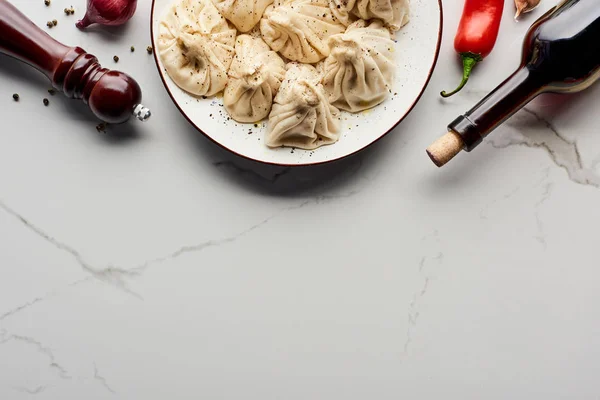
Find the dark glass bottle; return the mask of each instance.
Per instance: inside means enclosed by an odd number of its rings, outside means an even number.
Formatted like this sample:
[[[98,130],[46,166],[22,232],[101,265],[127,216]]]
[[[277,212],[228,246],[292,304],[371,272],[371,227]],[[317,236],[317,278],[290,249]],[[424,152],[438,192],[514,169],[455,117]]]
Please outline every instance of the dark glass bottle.
[[[600,78],[600,0],[565,0],[553,8],[536,21],[527,32],[523,46],[522,61],[519,69],[474,107],[451,123],[448,127],[449,132],[429,147],[427,152],[436,165],[442,166],[461,150],[471,151],[493,130],[516,112],[541,93],[572,93],[586,89]]]

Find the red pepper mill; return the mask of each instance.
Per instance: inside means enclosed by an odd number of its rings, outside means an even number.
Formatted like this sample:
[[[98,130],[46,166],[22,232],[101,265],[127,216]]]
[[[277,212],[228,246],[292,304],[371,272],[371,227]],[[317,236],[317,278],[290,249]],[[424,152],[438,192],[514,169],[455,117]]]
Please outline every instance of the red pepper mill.
[[[32,22],[6,0],[0,0],[0,52],[9,55],[34,67],[46,75],[51,81],[53,87],[70,98],[83,100],[97,117],[103,121],[116,124],[126,122],[132,115],[145,122],[151,115],[150,110],[141,104],[142,92],[137,82],[127,74],[102,68],[96,57],[87,53],[79,47],[68,47],[56,41]]]

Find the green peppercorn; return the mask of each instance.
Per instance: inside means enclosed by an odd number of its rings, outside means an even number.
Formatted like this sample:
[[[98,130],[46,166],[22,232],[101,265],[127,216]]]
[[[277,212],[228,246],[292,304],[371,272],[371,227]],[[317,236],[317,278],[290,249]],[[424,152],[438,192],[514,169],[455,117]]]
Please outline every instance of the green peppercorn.
[[[131,46],[130,49],[131,52],[135,52],[135,47],[133,46]]]
[[[48,93],[53,96],[53,94],[54,96],[56,92],[55,89],[51,89],[53,88],[49,89],[48,88]]]

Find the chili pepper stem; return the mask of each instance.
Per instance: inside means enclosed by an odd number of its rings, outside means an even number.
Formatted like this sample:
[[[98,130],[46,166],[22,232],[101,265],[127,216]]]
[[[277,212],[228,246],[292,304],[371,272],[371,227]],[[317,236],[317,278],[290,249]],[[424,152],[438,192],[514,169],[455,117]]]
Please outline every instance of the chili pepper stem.
[[[445,98],[449,97],[459,92],[466,84],[470,76],[471,72],[474,67],[478,62],[482,61],[482,57],[480,55],[472,53],[460,53],[463,65],[463,75],[462,80],[459,86],[453,91],[449,93],[443,91],[439,94]]]

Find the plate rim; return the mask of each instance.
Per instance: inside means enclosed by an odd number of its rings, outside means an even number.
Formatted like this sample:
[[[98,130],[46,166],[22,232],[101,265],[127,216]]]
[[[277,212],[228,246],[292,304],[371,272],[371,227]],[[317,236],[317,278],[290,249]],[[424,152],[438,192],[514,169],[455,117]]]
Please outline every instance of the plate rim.
[[[286,163],[267,161],[250,157],[230,148],[219,142],[206,133],[195,123],[192,120],[177,102],[166,81],[165,74],[162,73],[156,49],[157,49],[154,32],[154,20],[155,4],[156,0],[151,0],[150,30],[151,40],[153,50],[153,56],[158,73],[165,88],[172,102],[188,122],[198,131],[216,145],[244,159],[267,165],[283,167],[308,167],[326,164],[345,159],[355,155],[363,151],[372,146],[395,129],[413,110],[423,95],[430,82],[439,59],[442,41],[444,20],[444,16],[442,0],[437,0],[439,9],[439,27],[435,53],[432,64],[428,72],[427,77],[418,95],[407,110],[397,121],[393,126],[370,143],[363,147],[345,155],[326,160],[309,163],[290,164]]]

